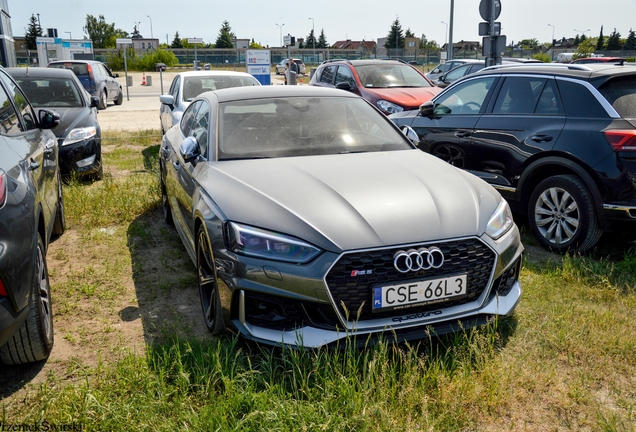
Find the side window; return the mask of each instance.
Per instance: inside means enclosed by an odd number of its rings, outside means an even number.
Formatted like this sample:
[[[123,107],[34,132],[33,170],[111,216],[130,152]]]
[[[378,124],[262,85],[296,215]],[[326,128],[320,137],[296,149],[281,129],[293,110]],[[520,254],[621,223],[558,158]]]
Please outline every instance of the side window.
[[[99,76],[103,76],[104,75],[104,71],[102,66],[100,64],[94,63],[92,66],[93,69],[95,74]]]
[[[181,120],[180,125],[181,130],[184,136],[188,137],[193,135],[193,128],[195,124],[196,118],[196,112],[203,102],[201,101],[197,101],[189,106],[184,113]]]
[[[436,114],[448,115],[475,114],[479,112],[495,80],[495,77],[484,77],[463,82],[444,94],[445,95],[435,101],[434,112]]]
[[[348,82],[351,86],[353,88],[355,87],[354,80],[352,73],[348,67],[346,66],[339,66],[337,70],[336,78],[334,84],[337,84],[341,82]]]
[[[450,81],[451,82],[456,80],[462,77],[467,74],[467,70],[470,66],[471,65],[467,65],[465,66],[461,66],[454,69],[447,73],[445,76],[446,81]]]
[[[545,78],[515,77],[507,77],[502,86],[494,107],[493,113],[502,114],[530,114],[534,113],[536,107],[542,90],[543,90],[546,80]]]
[[[324,67],[324,68],[319,81],[327,84],[332,84],[333,82],[336,70],[337,65],[331,65]]]
[[[535,113],[539,115],[564,115],[564,111],[560,96],[554,79],[548,79],[546,82],[538,102]]]
[[[178,100],[179,95],[179,91],[180,81],[181,79],[178,75],[173,81],[173,82],[170,89],[170,93],[173,97],[175,101],[175,104]]]
[[[197,139],[202,156],[207,156],[208,141],[209,121],[210,108],[208,103],[204,101],[199,101],[200,106],[196,112],[192,130],[192,136]]]
[[[3,87],[0,86],[0,134],[7,135],[13,135],[21,133],[21,129],[17,114],[8,96]]]
[[[36,116],[25,95],[21,90],[9,77],[3,73],[0,74],[0,78],[7,88],[9,97],[12,99],[19,113],[18,116],[22,118],[24,125],[18,124],[22,131],[25,131],[37,128]]]
[[[601,104],[587,88],[581,84],[567,80],[558,80],[557,83],[563,101],[564,107],[568,117],[599,118],[607,118],[608,114]]]

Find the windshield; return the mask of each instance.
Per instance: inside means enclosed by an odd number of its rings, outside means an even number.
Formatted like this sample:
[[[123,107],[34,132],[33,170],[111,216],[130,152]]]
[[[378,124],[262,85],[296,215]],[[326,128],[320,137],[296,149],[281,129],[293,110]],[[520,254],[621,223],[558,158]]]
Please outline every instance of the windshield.
[[[393,127],[387,119],[362,99],[329,97],[318,98],[295,97],[283,99],[263,99],[224,103],[219,106],[219,160],[298,156],[413,149],[413,148],[403,135]]]
[[[256,79],[251,76],[200,76],[196,77],[187,77],[184,79],[183,92],[183,100],[186,102],[190,102],[199,95],[204,92],[217,90],[226,88],[248,86],[256,86],[261,84]]]
[[[370,88],[414,87],[432,87],[432,85],[417,71],[409,65],[405,65],[401,64],[393,64],[379,65],[377,64],[356,66],[355,69],[360,79],[361,84],[365,87]]]
[[[33,78],[25,79],[21,78],[15,80],[27,96],[29,100],[34,107],[62,107],[73,108],[82,107],[83,105],[78,89],[70,79],[60,78]]]

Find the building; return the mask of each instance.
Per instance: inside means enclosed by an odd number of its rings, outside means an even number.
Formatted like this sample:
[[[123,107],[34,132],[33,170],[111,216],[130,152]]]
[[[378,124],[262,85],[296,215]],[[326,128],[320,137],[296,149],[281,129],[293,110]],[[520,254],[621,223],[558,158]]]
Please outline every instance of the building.
[[[37,39],[37,53],[39,61],[39,66],[45,67],[50,61],[65,60],[75,60],[73,59],[89,60],[94,58],[92,41],[84,39],[67,39],[56,37],[45,37]]]
[[[232,41],[234,48],[241,49],[249,49],[250,43],[250,39],[242,39],[234,38],[236,39],[232,39]]]
[[[332,46],[333,49],[344,50],[353,50],[357,54],[364,56],[369,56],[375,54],[376,46],[376,42],[372,41],[354,41],[347,39],[348,40],[339,41],[335,42]]]
[[[11,18],[8,6],[8,0],[0,0],[0,63],[5,67],[13,67],[17,66],[17,63],[15,49],[15,41],[14,41],[11,23]]]

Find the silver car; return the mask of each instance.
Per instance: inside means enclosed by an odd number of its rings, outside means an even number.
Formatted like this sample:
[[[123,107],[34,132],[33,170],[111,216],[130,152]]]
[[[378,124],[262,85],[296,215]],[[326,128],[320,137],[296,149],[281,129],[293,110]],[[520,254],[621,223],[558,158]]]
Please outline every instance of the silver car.
[[[522,297],[519,281],[523,247],[506,200],[487,183],[415,148],[416,134],[408,127],[404,133],[365,100],[349,92],[318,87],[264,86],[250,89],[237,88],[201,94],[186,110],[180,124],[165,133],[160,152],[161,189],[165,220],[174,225],[197,269],[199,291],[205,325],[212,333],[230,329],[246,338],[268,344],[313,347],[343,342],[348,337],[355,344],[384,340],[415,340],[483,324],[498,315],[509,315]]]
[[[168,94],[162,95],[160,97],[161,104],[160,109],[160,119],[162,134],[180,121],[183,113],[193,99],[203,92],[232,87],[249,86],[261,86],[260,82],[251,75],[243,72],[225,71],[207,71],[190,71],[177,74],[173,80]]]

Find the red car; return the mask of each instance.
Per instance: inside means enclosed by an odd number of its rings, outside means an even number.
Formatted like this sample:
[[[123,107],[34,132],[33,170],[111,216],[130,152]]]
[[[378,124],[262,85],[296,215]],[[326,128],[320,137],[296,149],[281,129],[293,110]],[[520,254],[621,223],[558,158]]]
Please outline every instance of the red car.
[[[353,92],[359,95],[371,103],[387,115],[409,110],[418,109],[420,105],[434,97],[441,89],[432,84],[419,70],[404,62],[396,60],[330,60],[321,64],[311,78],[309,85],[325,87],[333,87]]]
[[[621,57],[589,57],[587,58],[580,58],[572,61],[571,64],[580,64],[601,63],[623,63],[625,59]]]

